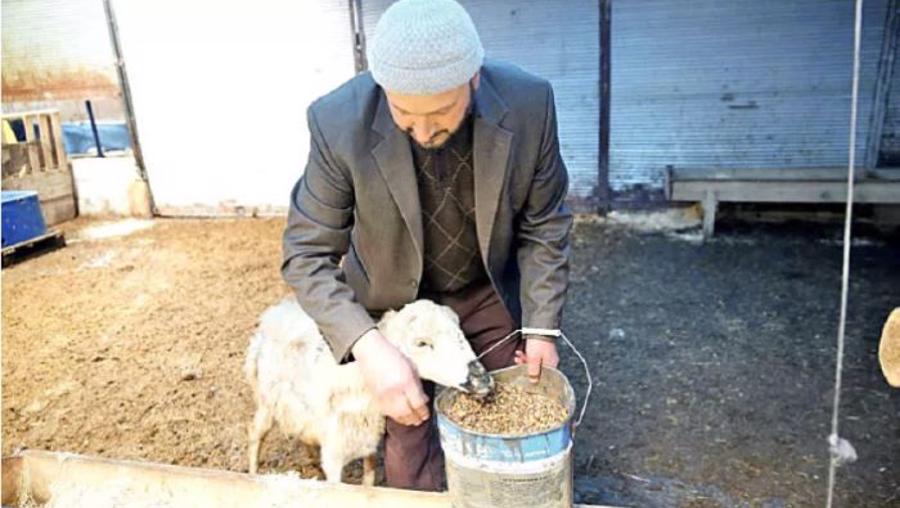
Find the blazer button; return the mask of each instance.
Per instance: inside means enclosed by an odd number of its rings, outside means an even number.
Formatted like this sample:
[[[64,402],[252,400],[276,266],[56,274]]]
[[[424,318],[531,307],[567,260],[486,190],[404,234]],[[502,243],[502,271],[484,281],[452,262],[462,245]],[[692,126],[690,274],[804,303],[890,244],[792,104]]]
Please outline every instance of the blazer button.
[[[417,289],[418,287],[418,281],[417,281],[413,279],[413,280],[410,281],[410,287],[414,289]]]

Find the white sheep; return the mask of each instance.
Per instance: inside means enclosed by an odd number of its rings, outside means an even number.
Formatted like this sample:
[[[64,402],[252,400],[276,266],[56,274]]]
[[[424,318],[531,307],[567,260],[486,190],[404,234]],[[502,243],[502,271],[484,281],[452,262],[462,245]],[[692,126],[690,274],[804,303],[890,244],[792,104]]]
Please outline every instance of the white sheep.
[[[356,361],[340,365],[335,360],[316,324],[293,298],[287,298],[263,312],[258,329],[251,339],[244,367],[246,377],[253,390],[257,410],[249,431],[249,472],[257,472],[259,446],[275,421],[286,434],[299,437],[304,443],[320,446],[321,465],[328,482],[339,482],[344,464],[363,457],[363,485],[373,486],[375,479],[375,453],[384,431],[384,416],[374,396],[368,389]],[[388,311],[377,325],[381,333],[409,359],[421,378],[469,391],[487,394],[492,386],[491,378],[477,360],[459,325],[458,316],[448,307],[426,300],[419,300],[405,306],[399,311]]]

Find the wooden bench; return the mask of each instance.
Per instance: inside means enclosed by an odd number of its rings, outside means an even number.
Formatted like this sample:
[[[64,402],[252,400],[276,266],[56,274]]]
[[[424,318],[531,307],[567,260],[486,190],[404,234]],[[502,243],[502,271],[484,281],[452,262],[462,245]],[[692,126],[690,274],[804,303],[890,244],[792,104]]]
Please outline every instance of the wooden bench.
[[[703,213],[703,232],[705,237],[711,237],[714,232],[715,216],[719,202],[790,203],[842,203],[846,201],[847,187],[847,168],[771,169],[686,169],[669,169],[666,174],[665,190],[668,201],[700,202]],[[900,169],[860,170],[854,184],[854,203],[900,204]]]

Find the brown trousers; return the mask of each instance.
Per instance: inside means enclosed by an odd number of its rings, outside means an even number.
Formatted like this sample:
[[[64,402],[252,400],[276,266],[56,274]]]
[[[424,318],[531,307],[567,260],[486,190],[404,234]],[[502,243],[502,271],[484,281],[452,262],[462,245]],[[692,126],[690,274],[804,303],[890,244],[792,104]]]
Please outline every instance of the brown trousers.
[[[405,426],[387,417],[384,444],[384,466],[387,487],[435,491],[444,489],[444,457],[440,446],[432,402],[431,417],[419,426]],[[420,295],[442,305],[450,306],[459,316],[462,329],[477,355],[518,328],[489,282],[464,289],[454,294]],[[516,349],[523,349],[521,338],[512,338],[480,360],[488,371],[512,365]],[[423,380],[423,386],[430,400],[434,400],[435,385]]]

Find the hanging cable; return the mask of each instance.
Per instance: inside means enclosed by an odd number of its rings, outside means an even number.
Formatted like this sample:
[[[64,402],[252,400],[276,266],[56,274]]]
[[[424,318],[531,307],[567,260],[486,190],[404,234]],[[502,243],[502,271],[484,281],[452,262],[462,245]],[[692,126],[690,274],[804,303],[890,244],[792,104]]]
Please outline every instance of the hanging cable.
[[[833,405],[832,412],[831,433],[828,438],[830,459],[828,481],[827,508],[833,507],[836,468],[846,462],[851,462],[856,459],[856,453],[849,441],[839,437],[839,420],[842,374],[849,285],[849,276],[852,218],[854,190],[857,115],[862,15],[862,0],[855,0],[854,37],[850,132],[849,137],[849,156],[847,182],[847,192],[843,244],[843,255],[840,312],[838,332]]]

